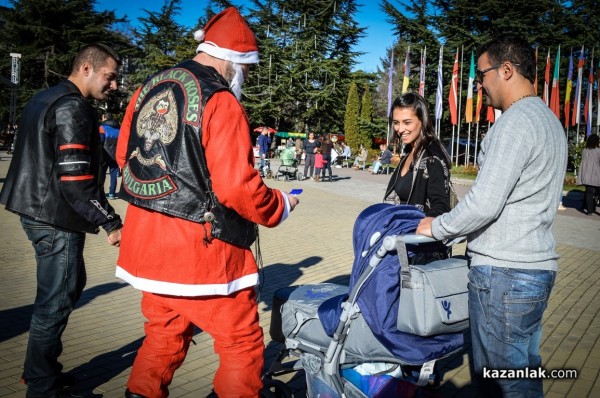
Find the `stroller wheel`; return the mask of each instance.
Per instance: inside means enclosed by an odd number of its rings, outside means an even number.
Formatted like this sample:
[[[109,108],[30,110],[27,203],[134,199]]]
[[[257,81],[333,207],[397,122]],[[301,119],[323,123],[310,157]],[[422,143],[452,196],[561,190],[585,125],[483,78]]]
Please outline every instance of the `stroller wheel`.
[[[294,398],[291,389],[283,382],[279,380],[268,379],[264,379],[263,382],[264,385],[260,397],[263,398]]]

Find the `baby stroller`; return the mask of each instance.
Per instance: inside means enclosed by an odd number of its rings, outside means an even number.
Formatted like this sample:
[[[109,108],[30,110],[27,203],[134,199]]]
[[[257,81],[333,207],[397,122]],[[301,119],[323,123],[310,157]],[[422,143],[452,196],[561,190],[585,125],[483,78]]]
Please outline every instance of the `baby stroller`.
[[[302,173],[299,172],[298,168],[299,162],[296,156],[295,150],[291,147],[288,147],[281,152],[280,159],[281,163],[276,173],[274,178],[278,180],[283,180],[287,181],[291,179],[302,180]]]
[[[283,382],[272,378],[300,370],[305,372],[308,397],[357,397],[401,397],[408,387],[431,385],[440,381],[436,363],[462,353],[464,349],[463,331],[468,325],[468,315],[458,310],[458,321],[453,332],[424,337],[399,331],[396,326],[399,315],[401,265],[397,255],[403,249],[410,262],[427,258],[427,251],[431,249],[431,242],[439,248],[439,243],[419,235],[396,237],[414,231],[423,213],[413,206],[397,206],[383,203],[369,207],[359,215],[354,227],[353,239],[355,258],[349,287],[333,284],[305,285],[280,289],[274,294],[270,334],[273,340],[285,344],[263,378],[265,389],[280,397],[292,397],[290,390]],[[466,259],[452,258],[431,262],[428,267],[444,262],[456,262],[456,272],[463,272],[465,296],[460,298],[466,300]]]

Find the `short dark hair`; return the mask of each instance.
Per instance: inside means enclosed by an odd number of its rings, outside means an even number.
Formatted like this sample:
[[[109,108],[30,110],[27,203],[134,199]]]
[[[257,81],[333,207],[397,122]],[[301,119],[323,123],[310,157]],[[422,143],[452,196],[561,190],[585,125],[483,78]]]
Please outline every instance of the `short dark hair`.
[[[105,113],[104,116],[106,120],[111,120],[113,119],[113,115],[110,113]]]
[[[93,43],[88,45],[87,45],[81,50],[77,54],[73,62],[71,73],[75,73],[86,61],[90,63],[95,71],[107,64],[107,59],[111,58],[114,59],[118,66],[121,64],[121,60],[115,51],[106,45],[99,43]]]
[[[489,41],[480,47],[477,52],[477,58],[487,52],[491,65],[497,65],[509,60],[513,64],[519,64],[514,68],[522,75],[534,84],[536,71],[534,50],[530,44],[522,37],[512,34],[508,34],[501,37]]]
[[[598,135],[596,134],[592,134],[587,138],[586,143],[586,148],[591,149],[598,148],[600,145],[600,139]]]

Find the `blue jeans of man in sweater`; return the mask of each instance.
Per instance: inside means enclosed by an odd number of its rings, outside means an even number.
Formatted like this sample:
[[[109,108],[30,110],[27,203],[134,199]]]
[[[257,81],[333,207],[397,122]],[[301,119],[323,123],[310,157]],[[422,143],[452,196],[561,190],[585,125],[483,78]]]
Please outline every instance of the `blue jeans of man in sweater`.
[[[538,369],[542,364],[539,352],[542,332],[542,319],[556,276],[556,271],[518,269],[483,265],[473,267],[469,273],[469,309],[473,356],[473,368],[480,391],[485,397],[543,397],[543,386],[541,378],[526,378],[512,379],[490,378],[490,370],[511,369]]]

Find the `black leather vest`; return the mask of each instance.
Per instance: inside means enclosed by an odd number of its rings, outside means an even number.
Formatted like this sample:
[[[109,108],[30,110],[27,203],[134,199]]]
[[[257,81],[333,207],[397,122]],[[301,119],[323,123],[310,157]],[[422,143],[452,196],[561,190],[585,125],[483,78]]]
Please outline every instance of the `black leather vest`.
[[[201,121],[205,105],[214,93],[228,89],[227,82],[212,68],[201,65],[189,59],[170,69],[158,73],[145,82],[135,104],[128,144],[126,165],[123,170],[123,180],[119,197],[135,205],[198,223],[211,222],[212,237],[242,247],[249,247],[256,238],[256,225],[244,219],[233,210],[220,205],[212,189],[202,143]]]

